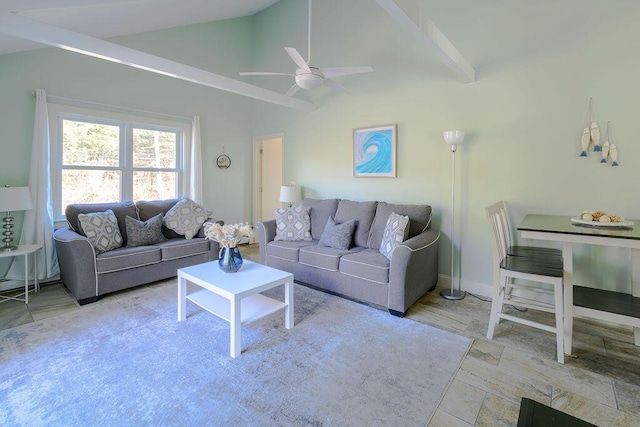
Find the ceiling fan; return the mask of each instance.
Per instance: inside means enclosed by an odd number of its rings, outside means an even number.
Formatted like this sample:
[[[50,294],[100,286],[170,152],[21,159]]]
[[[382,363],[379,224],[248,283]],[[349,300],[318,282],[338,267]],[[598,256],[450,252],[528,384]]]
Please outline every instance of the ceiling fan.
[[[274,72],[240,72],[240,76],[290,76],[295,78],[295,83],[286,93],[287,96],[292,96],[300,89],[310,90],[315,89],[321,86],[325,86],[342,91],[352,95],[352,91],[330,79],[341,76],[370,72],[374,70],[369,66],[347,67],[318,67],[311,65],[311,6],[312,0],[309,0],[308,35],[308,57],[306,61],[296,49],[291,47],[285,47],[285,50],[297,66],[295,74]]]

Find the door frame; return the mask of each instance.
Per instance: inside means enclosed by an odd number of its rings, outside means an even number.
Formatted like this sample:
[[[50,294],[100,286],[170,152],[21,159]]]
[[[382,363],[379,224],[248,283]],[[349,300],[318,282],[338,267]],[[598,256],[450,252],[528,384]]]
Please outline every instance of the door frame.
[[[274,133],[257,136],[254,136],[253,141],[253,192],[252,218],[253,224],[257,223],[262,204],[262,192],[260,191],[262,184],[262,165],[260,151],[262,148],[262,142],[265,140],[279,138],[282,144],[282,176],[284,181],[284,146],[285,142],[284,137],[284,133]]]

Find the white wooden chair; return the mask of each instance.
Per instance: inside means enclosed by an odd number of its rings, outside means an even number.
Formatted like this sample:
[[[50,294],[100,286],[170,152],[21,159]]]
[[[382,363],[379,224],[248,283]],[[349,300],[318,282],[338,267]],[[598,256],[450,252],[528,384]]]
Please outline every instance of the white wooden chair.
[[[487,339],[492,339],[495,327],[501,318],[554,333],[557,340],[557,357],[559,363],[564,363],[563,332],[563,269],[562,258],[553,252],[542,251],[538,253],[534,250],[527,255],[525,250],[516,255],[509,255],[508,250],[511,246],[510,228],[504,202],[498,202],[486,208],[487,218],[491,228],[494,266],[494,286],[491,313],[487,334]],[[548,312],[555,313],[555,325],[551,326],[502,312],[505,304]],[[544,283],[551,285],[553,289],[547,289],[539,284]]]
[[[527,246],[517,245],[513,245],[514,240],[512,234],[512,228],[509,222],[506,204],[504,201],[500,201],[489,207],[500,214],[500,221],[501,231],[504,237],[507,255],[517,256],[553,258],[562,259],[562,253],[561,249],[542,247]]]

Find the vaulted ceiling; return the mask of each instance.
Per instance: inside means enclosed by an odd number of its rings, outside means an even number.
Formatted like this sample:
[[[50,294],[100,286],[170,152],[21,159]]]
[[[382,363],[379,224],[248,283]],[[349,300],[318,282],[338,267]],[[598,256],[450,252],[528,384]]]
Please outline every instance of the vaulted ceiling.
[[[433,58],[450,68],[452,77],[464,82],[475,81],[475,70],[494,67],[511,58],[530,54],[538,50],[548,48],[563,40],[592,36],[616,25],[635,25],[640,17],[640,3],[626,0],[536,0],[454,0],[357,0],[358,7],[382,8],[387,12],[390,26],[398,25],[410,34],[416,43],[406,51],[415,55],[416,47],[422,46],[421,56]],[[106,42],[106,38],[186,25],[253,15],[274,5],[279,0],[3,0],[0,4],[0,54],[38,48],[46,45],[59,47],[219,89],[293,108],[312,109],[311,103],[234,79]]]

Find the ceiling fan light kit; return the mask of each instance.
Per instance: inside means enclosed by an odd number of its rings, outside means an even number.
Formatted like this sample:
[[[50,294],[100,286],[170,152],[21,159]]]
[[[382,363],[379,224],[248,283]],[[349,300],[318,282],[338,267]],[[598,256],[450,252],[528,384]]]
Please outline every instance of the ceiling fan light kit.
[[[308,90],[315,89],[323,85],[324,77],[318,69],[314,67],[310,67],[310,72],[300,69],[296,70],[295,79],[296,83],[300,88]]]
[[[311,50],[311,0],[309,0],[308,41],[308,57],[306,61],[295,48],[289,47],[284,47],[287,53],[298,67],[294,74],[274,72],[240,72],[239,74],[245,76],[294,76],[296,82],[285,94],[292,97],[299,89],[311,90],[319,88],[321,86],[326,86],[349,94],[353,93],[350,90],[330,79],[336,77],[354,74],[364,73],[374,71],[371,67],[367,66],[351,67],[335,67],[327,68],[312,66],[310,54]]]

